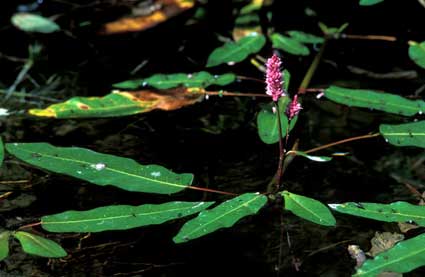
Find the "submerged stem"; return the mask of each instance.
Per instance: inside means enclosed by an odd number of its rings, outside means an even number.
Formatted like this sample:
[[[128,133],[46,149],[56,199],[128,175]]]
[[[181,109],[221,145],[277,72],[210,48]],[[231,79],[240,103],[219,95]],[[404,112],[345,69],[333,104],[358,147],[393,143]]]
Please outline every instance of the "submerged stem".
[[[379,133],[372,133],[374,134],[370,134],[359,136],[353,137],[341,140],[327,144],[314,148],[304,151],[302,152],[308,153],[306,154],[311,153],[321,150],[337,145],[353,141],[358,140],[367,139],[379,136],[381,134]]]

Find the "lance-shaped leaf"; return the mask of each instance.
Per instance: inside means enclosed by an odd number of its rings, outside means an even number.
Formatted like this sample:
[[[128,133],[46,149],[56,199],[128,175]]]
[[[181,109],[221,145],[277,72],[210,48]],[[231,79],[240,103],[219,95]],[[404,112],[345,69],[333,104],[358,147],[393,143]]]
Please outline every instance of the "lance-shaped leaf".
[[[246,36],[236,42],[227,42],[222,46],[216,49],[209,55],[206,67],[211,67],[219,65],[224,63],[233,64],[242,61],[247,58],[251,54],[256,53],[262,49],[265,44],[266,40],[264,36],[254,32]]]
[[[185,106],[193,104],[200,100],[205,93],[204,89],[194,88],[178,88],[172,90],[156,92],[144,90],[144,91],[127,92],[123,91],[116,91],[103,97],[74,97],[62,103],[54,104],[44,109],[30,109],[29,113],[36,116],[59,118],[91,118],[112,117],[125,116],[134,114],[150,112],[155,109],[167,110],[173,110],[181,108]]]
[[[1,233],[0,234],[0,261],[1,261],[7,257],[9,253],[9,242],[10,232],[6,231]]]
[[[385,1],[383,0],[360,0],[359,4],[363,6],[369,6],[374,5],[378,3]]]
[[[32,165],[58,173],[69,175],[99,185],[110,185],[131,191],[166,194],[176,193],[190,185],[193,179],[193,175],[187,173],[181,174],[177,174],[159,165],[141,165],[131,159],[100,153],[87,149],[75,147],[56,147],[46,143],[8,143],[5,148],[9,153],[26,162]]]
[[[350,89],[334,86],[332,86],[325,90],[325,96],[329,99],[338,103],[350,106],[360,107],[374,109],[390,113],[398,114],[406,116],[412,116],[418,113],[425,111],[425,101],[419,100],[409,100],[400,96],[388,93],[359,89]]]
[[[380,132],[383,137],[390,143],[397,146],[413,146],[425,148],[425,121],[420,121],[416,122],[396,125],[390,125],[384,124],[380,125]]]
[[[26,32],[51,33],[60,30],[59,25],[49,19],[36,14],[26,13],[17,13],[12,16],[11,21],[14,26]]]
[[[296,40],[301,43],[309,43],[313,44],[322,43],[324,42],[324,38],[308,33],[303,32],[301,31],[293,30],[287,32],[290,36],[292,38]]]
[[[305,56],[310,54],[310,51],[307,47],[297,40],[293,38],[285,36],[282,35],[277,33],[270,34],[270,38],[272,42],[274,48],[277,48],[294,55],[300,55]]]
[[[329,209],[325,205],[318,201],[314,199],[288,192],[289,191],[284,191],[281,193],[284,199],[284,208],[290,211],[296,215],[300,217],[320,225],[331,226],[335,226],[336,221]]]
[[[101,207],[86,211],[68,211],[57,214],[45,216],[41,218],[42,227],[46,230],[52,232],[99,232],[109,230],[124,230],[148,225],[161,224],[167,221],[197,213],[213,204],[215,202],[171,202],[162,204],[147,204],[139,206],[119,205]]]
[[[419,267],[425,265],[425,233],[415,237],[398,243],[392,248],[379,254],[372,260],[368,260],[359,268],[354,276],[360,277],[361,276],[378,276],[379,273],[384,272],[406,273]]]
[[[144,79],[130,80],[114,84],[113,87],[121,89],[137,89],[142,87],[149,86],[159,89],[166,89],[178,87],[180,86],[200,88],[205,88],[211,85],[215,85],[224,86],[229,84],[235,81],[237,75],[230,73],[219,75],[213,75],[204,71],[199,72],[191,74],[178,73],[174,74],[156,74]]]
[[[136,32],[146,30],[166,21],[192,8],[195,4],[195,0],[159,0],[152,2],[150,1],[146,2],[142,2],[142,4],[132,9],[133,17],[127,17],[111,22],[105,24],[100,33],[107,35],[131,32]]]
[[[412,42],[413,43],[408,43],[410,44],[408,52],[410,58],[419,66],[423,68],[425,68],[425,41],[424,41],[420,43]]]
[[[4,146],[1,136],[0,138],[0,166],[1,168],[4,158]]]
[[[273,112],[274,103],[269,104],[264,106],[258,114],[257,117],[257,127],[260,138],[264,143],[269,144],[273,144],[279,142],[279,131],[278,118],[277,114]],[[289,122],[285,112],[288,105],[290,101],[289,97],[281,97],[279,100],[279,108],[281,123],[281,136],[285,137],[288,132],[293,129],[296,123],[298,116],[296,116]]]
[[[257,193],[246,193],[244,194],[229,200],[212,209],[203,211],[195,218],[187,222],[173,239],[175,243],[182,243],[206,235],[219,229],[233,226],[237,221],[246,216],[257,213],[267,202],[267,197]]]
[[[18,231],[13,234],[15,238],[19,241],[24,251],[29,254],[45,257],[52,258],[56,258],[63,257],[67,255],[66,251],[57,243],[49,239],[44,238],[40,236],[26,232]]]
[[[306,158],[313,161],[320,162],[327,162],[332,160],[332,157],[322,156],[313,156],[301,151],[294,151],[292,150],[287,153],[289,154],[299,156]]]
[[[405,202],[400,201],[389,204],[369,203],[361,203],[349,202],[341,204],[329,204],[329,206],[336,211],[343,213],[366,218],[387,222],[406,222],[419,225],[421,226],[425,226],[425,206],[412,205],[412,204]]]

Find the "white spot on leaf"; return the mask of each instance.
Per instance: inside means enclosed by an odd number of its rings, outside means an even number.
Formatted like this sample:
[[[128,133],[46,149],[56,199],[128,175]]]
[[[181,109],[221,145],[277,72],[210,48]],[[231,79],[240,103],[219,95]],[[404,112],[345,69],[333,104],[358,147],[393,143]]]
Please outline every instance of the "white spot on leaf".
[[[99,163],[95,164],[91,164],[90,167],[96,170],[100,171],[106,168],[106,164],[102,163]]]
[[[150,175],[154,177],[160,177],[161,176],[161,172],[155,171],[157,172],[151,172]]]

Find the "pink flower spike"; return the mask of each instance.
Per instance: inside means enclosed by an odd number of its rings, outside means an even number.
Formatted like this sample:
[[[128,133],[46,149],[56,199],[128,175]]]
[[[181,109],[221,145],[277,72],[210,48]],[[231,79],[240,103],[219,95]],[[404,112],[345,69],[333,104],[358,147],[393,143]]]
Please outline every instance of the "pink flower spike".
[[[298,95],[295,95],[293,98],[293,99],[289,105],[288,106],[286,112],[287,115],[289,120],[290,120],[298,114],[302,108],[300,103],[298,101]]]
[[[266,75],[266,83],[267,85],[266,90],[266,94],[272,96],[273,101],[277,102],[279,98],[283,95],[284,95],[282,88],[282,74],[280,70],[281,62],[280,58],[275,54],[273,54],[273,56],[267,60],[266,67],[267,68]]]

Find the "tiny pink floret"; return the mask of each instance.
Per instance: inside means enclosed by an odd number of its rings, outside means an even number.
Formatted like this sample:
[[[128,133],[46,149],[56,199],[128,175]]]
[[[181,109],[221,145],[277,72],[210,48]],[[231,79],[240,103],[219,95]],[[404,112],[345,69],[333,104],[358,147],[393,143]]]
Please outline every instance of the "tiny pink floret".
[[[295,95],[293,98],[293,99],[289,105],[288,106],[286,112],[287,115],[289,120],[290,120],[298,114],[302,108],[300,103],[298,101],[298,95]]]
[[[277,102],[279,98],[283,95],[284,95],[282,88],[282,74],[280,69],[281,65],[281,61],[279,57],[275,54],[273,54],[273,56],[267,60],[266,67],[267,68],[266,75],[266,83],[267,85],[266,90],[266,94],[272,96],[273,101]]]

